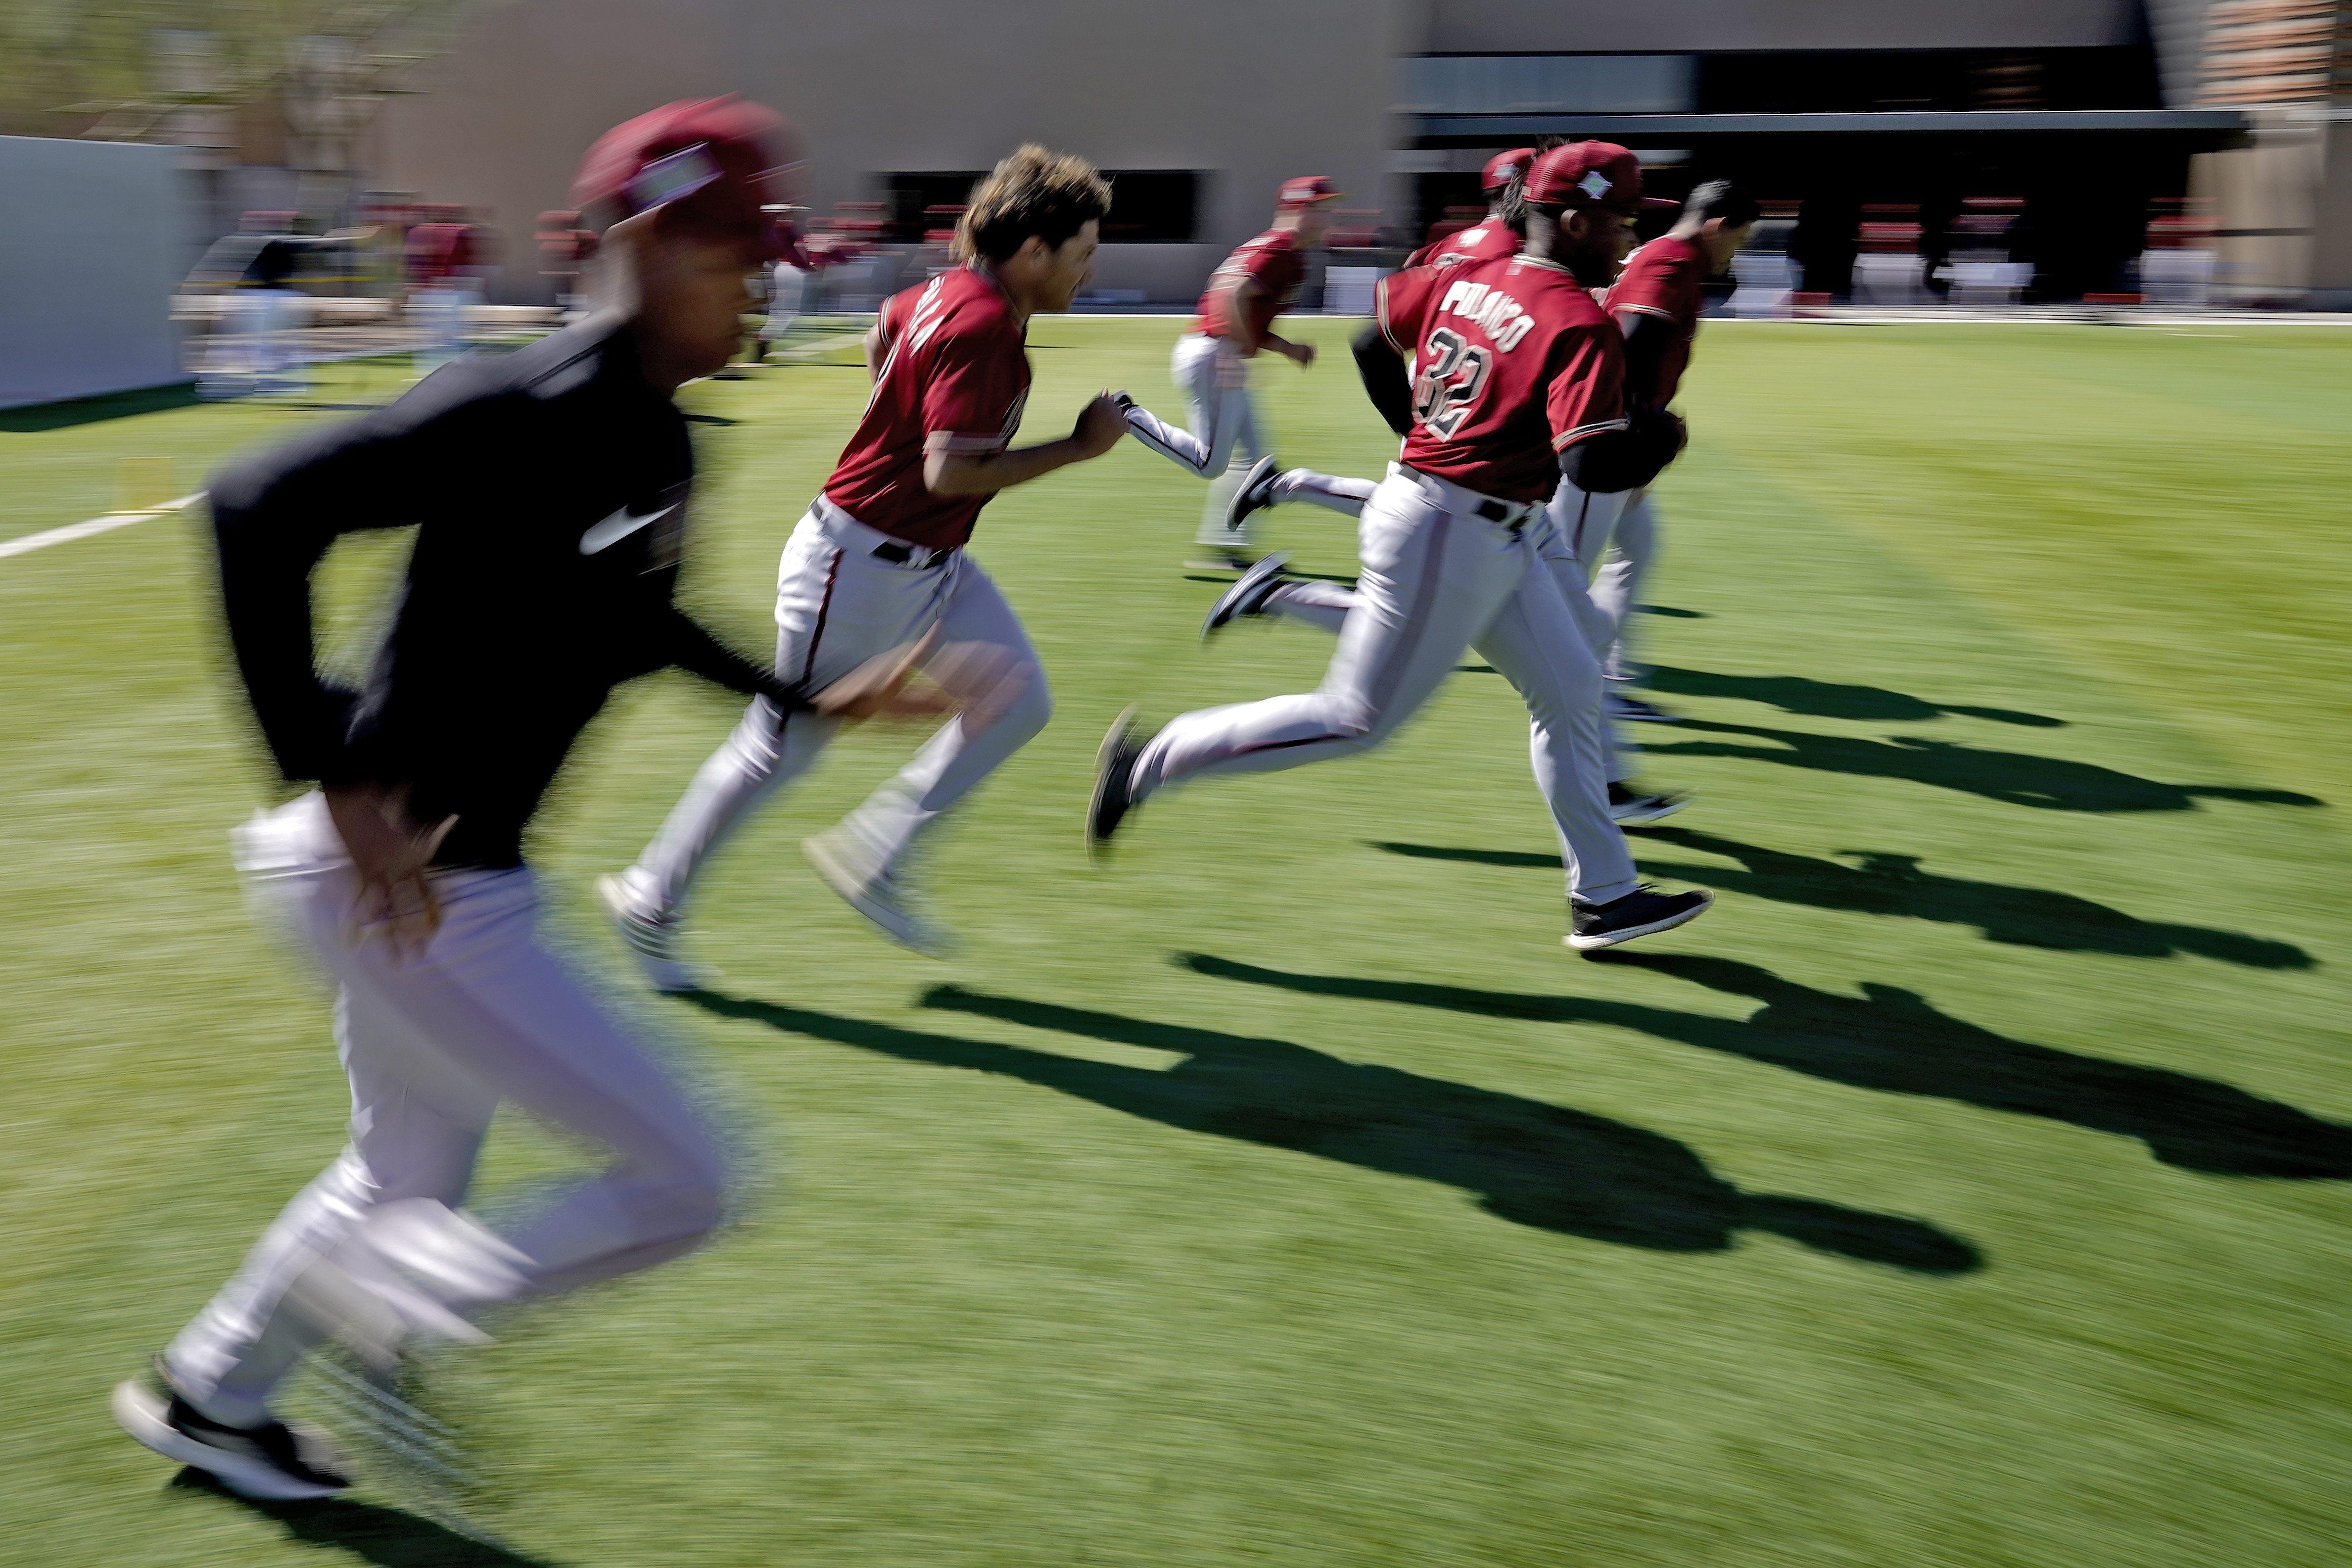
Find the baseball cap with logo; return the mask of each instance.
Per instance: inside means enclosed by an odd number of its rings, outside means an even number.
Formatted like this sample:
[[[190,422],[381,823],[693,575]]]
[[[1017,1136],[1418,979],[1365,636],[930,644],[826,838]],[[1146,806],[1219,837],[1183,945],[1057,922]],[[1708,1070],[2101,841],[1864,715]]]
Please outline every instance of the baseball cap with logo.
[[[1341,198],[1346,194],[1338,189],[1334,181],[1328,175],[1297,176],[1284,181],[1279,189],[1278,205],[1284,210],[1301,209],[1327,201]]]
[[[1523,188],[1525,198],[1531,203],[1580,209],[1603,208],[1621,212],[1676,207],[1675,201],[1641,196],[1642,175],[1637,158],[1624,147],[1605,142],[1591,141],[1568,143],[1541,153],[1528,173]]]
[[[677,101],[625,122],[599,137],[585,155],[572,185],[572,200],[602,227],[662,205],[671,207],[694,228],[761,245],[772,256],[782,256],[787,247],[772,214],[761,210],[788,193],[783,188],[801,166],[791,125],[770,110],[731,96]]]
[[[1538,155],[1535,149],[1523,147],[1510,150],[1498,154],[1485,164],[1481,176],[1481,191],[1491,192],[1505,187],[1528,170]]]

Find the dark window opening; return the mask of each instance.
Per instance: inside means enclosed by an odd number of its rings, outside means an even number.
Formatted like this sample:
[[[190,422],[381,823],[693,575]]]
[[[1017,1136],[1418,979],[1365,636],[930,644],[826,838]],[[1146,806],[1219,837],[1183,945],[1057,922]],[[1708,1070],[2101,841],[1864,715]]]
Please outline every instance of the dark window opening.
[[[1167,170],[1104,171],[1113,188],[1113,205],[1100,230],[1103,243],[1191,243],[1195,237],[1201,174],[1194,171]],[[882,216],[888,240],[915,244],[945,224],[952,227],[951,212],[959,212],[985,172],[903,172],[882,176]]]

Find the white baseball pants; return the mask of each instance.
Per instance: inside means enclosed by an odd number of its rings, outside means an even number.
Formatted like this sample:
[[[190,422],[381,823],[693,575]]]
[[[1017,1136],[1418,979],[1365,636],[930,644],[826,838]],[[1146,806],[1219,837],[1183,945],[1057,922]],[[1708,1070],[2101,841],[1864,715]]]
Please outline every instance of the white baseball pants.
[[[907,765],[845,819],[878,874],[889,874],[922,831],[1042,729],[1051,717],[1051,697],[1034,648],[1013,611],[987,574],[962,550],[952,551],[942,564],[895,563],[873,553],[877,547],[908,548],[819,497],[789,539],[779,567],[776,668],[779,678],[814,691],[847,675],[866,660],[913,640],[939,624],[946,644],[985,644],[1013,670],[993,716],[971,710],[945,723]],[[622,879],[637,911],[663,919],[681,906],[699,868],[761,803],[812,765],[840,726],[804,710],[782,716],[764,699],[757,699],[726,742],[706,762],[657,834]]]
[[[1612,549],[1591,578],[1591,600],[1614,630],[1614,638],[1604,660],[1604,674],[1612,680],[1629,681],[1638,678],[1639,666],[1630,651],[1634,628],[1629,618],[1638,608],[1641,591],[1656,560],[1659,547],[1659,521],[1650,490],[1646,488],[1633,492],[1617,521],[1612,536]]]
[[[1189,712],[1173,720],[1148,744],[1134,764],[1132,783],[1139,799],[1195,774],[1269,772],[1358,753],[1382,742],[1434,693],[1468,648],[1475,648],[1520,691],[1530,714],[1530,760],[1560,837],[1570,896],[1591,902],[1612,901],[1635,886],[1633,858],[1608,809],[1600,671],[1588,639],[1525,532],[1475,515],[1486,497],[1394,464],[1361,515],[1361,578],[1325,681],[1317,692]],[[1532,506],[1521,510],[1526,525],[1538,521]]]
[[[1264,454],[1248,385],[1248,363],[1223,339],[1190,331],[1180,338],[1171,356],[1172,375],[1190,405],[1191,430],[1173,427],[1141,407],[1130,407],[1127,416],[1130,433],[1149,447],[1211,483],[1197,543],[1247,553],[1251,539],[1246,521],[1238,531],[1226,529],[1226,514],[1243,476]],[[1356,517],[1375,488],[1373,482],[1296,468],[1284,471],[1275,484],[1276,503],[1307,502]]]
[[[178,1389],[213,1419],[247,1426],[266,1419],[269,1394],[317,1340],[334,1328],[289,1300],[289,1288],[321,1257],[353,1264],[368,1254],[396,1264],[409,1287],[454,1314],[496,1301],[564,1290],[659,1263],[695,1247],[720,1220],[727,1174],[719,1142],[644,1046],[593,1002],[535,934],[536,890],[529,870],[454,871],[436,876],[445,923],[422,954],[402,961],[378,938],[352,941],[357,881],[320,795],[254,817],[235,835],[239,862],[261,903],[289,921],[338,984],[335,1033],[353,1099],[348,1147],[278,1216],[236,1276],[166,1350],[165,1365]],[[499,1236],[458,1211],[494,1110],[506,1100],[608,1150],[612,1163],[601,1173],[554,1195]]]

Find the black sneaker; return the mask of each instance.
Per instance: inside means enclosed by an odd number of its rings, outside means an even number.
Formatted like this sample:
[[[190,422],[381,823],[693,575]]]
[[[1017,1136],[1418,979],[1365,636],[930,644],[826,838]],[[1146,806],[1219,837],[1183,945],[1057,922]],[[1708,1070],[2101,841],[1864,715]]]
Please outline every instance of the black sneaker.
[[[1202,623],[1202,637],[1204,641],[1234,618],[1262,615],[1265,602],[1275,591],[1290,581],[1282,573],[1289,555],[1277,552],[1260,559],[1223,593]]]
[[[1622,721],[1681,722],[1681,717],[1647,701],[1640,699],[1612,693],[1604,697],[1604,708],[1608,718]]]
[[[1131,794],[1133,766],[1150,737],[1140,733],[1139,708],[1131,705],[1116,719],[1099,747],[1097,761],[1097,780],[1087,820],[1087,838],[1090,858],[1100,858],[1107,853],[1109,840],[1123,821],[1139,805]]]
[[[1713,903],[1713,895],[1704,889],[1670,895],[1656,893],[1645,883],[1630,893],[1604,904],[1591,904],[1571,900],[1571,930],[1563,939],[1564,944],[1582,951],[1603,948],[1676,927],[1696,918]]]
[[[1608,785],[1610,815],[1620,826],[1638,826],[1657,821],[1678,812],[1691,804],[1688,795],[1644,793],[1630,789],[1621,783],[1612,782]]]
[[[1247,518],[1253,513],[1274,505],[1272,488],[1281,470],[1276,458],[1270,455],[1257,460],[1248,471],[1228,507],[1225,518],[1225,527],[1236,539],[1244,536]]]
[[[251,1427],[229,1426],[205,1418],[164,1383],[133,1379],[118,1385],[110,1398],[114,1417],[129,1435],[155,1452],[211,1475],[230,1490],[246,1497],[277,1500],[311,1500],[335,1496],[351,1487],[341,1461],[324,1435],[274,1420]]]

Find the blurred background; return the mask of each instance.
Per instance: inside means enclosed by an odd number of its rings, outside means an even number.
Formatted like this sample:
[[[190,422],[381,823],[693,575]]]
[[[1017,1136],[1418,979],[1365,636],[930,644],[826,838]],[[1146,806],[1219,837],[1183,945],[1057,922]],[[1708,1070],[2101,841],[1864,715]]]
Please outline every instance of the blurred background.
[[[807,133],[806,226],[818,240],[805,312],[858,312],[942,259],[939,247],[975,173],[1026,137],[1082,153],[1112,175],[1118,198],[1087,310],[1150,310],[1191,301],[1224,253],[1264,225],[1276,182],[1307,171],[1337,176],[1351,198],[1303,303],[1342,313],[1366,309],[1370,281],[1433,232],[1478,216],[1477,168],[1493,152],[1545,135],[1612,139],[1639,151],[1656,195],[1729,174],[1767,202],[1771,216],[1742,271],[1738,312],[2352,308],[2352,8],[2331,0],[1998,0],[1969,6],[1696,0],[1630,7],[1578,0],[1296,0],[1279,6],[1213,0],[1171,11],[1053,2],[992,7],[896,0],[821,10],[732,0],[418,0],[19,4],[0,16],[0,187],[14,212],[41,215],[0,237],[0,404],[84,395],[204,372],[206,350],[179,348],[164,306],[200,341],[236,312],[239,289],[275,291],[285,303],[234,324],[303,332],[304,353],[379,352],[392,342],[551,323],[577,271],[565,187],[582,149],[603,129],[660,101],[730,89],[784,110]],[[223,342],[215,369],[268,385],[275,356]]]

